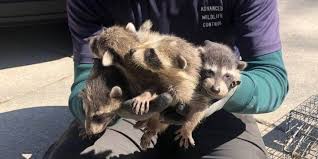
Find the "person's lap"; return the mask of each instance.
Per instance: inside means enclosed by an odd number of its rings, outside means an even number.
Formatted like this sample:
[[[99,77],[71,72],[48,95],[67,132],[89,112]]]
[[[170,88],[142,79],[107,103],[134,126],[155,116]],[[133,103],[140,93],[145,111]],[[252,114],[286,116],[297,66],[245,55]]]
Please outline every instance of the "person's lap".
[[[154,147],[146,151],[142,151],[139,145],[142,134],[142,130],[134,129],[131,121],[123,119],[119,120],[114,126],[108,128],[104,134],[93,144],[94,139],[85,141],[70,141],[66,142],[67,138],[64,133],[63,142],[61,140],[47,152],[45,158],[56,159],[69,158],[69,156],[80,158],[136,158],[140,159],[149,158],[174,158],[178,159],[213,158],[226,158],[249,159],[266,158],[265,147],[255,121],[251,115],[234,115],[225,111],[221,110],[212,115],[208,118],[194,131],[193,135],[196,142],[196,146],[186,150],[179,148],[178,141],[174,141],[175,132],[178,127],[172,126],[165,132],[159,136],[157,143]],[[73,140],[80,140],[80,137],[67,137]],[[79,136],[74,130],[70,136]]]

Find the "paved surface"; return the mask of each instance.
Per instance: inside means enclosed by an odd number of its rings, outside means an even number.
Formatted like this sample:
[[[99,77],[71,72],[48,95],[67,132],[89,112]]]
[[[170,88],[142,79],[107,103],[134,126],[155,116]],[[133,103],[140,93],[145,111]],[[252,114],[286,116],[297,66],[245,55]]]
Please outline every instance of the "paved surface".
[[[67,31],[64,26],[58,25],[51,26],[27,27],[13,30],[0,30],[0,46],[1,50],[0,71],[0,158],[21,158],[21,153],[31,153],[36,158],[40,158],[49,145],[61,134],[72,118],[66,106],[70,88],[73,78],[73,66],[72,59],[69,57],[71,52],[70,43]],[[280,0],[281,35],[284,49],[284,57],[289,76],[290,86],[290,91],[283,105],[276,112],[259,115],[255,115],[260,123],[259,126],[261,130],[267,129],[269,125],[273,123],[311,95],[318,94],[318,47],[317,43],[318,39],[318,23],[317,19],[318,15],[318,0],[300,0],[296,1]],[[50,38],[43,38],[46,36]]]
[[[41,158],[46,149],[61,135],[72,119],[72,117],[67,106],[68,97],[73,79],[73,62],[71,56],[71,45],[65,25],[54,25],[50,26],[44,26],[26,27],[13,30],[0,30],[0,45],[1,51],[0,76],[0,158],[13,159],[22,158],[21,154],[32,154],[35,159]]]
[[[287,97],[282,106],[274,112],[260,115],[255,115],[260,122],[264,122],[270,124],[274,122],[280,118],[290,110],[311,96],[318,94],[318,48],[317,42],[318,40],[318,22],[315,17],[318,17],[318,1],[314,0],[302,0],[296,1],[280,0],[280,15],[281,37],[283,44],[284,59],[287,69],[290,86],[290,89]],[[262,130],[268,127],[261,124],[259,126]]]

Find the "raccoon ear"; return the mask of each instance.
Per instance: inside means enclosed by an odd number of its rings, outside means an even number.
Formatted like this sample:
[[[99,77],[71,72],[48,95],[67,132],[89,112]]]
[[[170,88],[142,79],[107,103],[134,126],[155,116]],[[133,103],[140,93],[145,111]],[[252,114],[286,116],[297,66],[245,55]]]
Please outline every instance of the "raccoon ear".
[[[102,27],[101,31],[103,32],[101,33],[106,32],[107,28],[108,27]]]
[[[204,43],[204,44],[208,46],[211,45],[215,44],[215,43],[209,40],[205,40]]]
[[[177,63],[179,68],[182,69],[186,69],[187,67],[187,60],[181,55],[180,54],[177,58]]]
[[[98,37],[96,36],[92,36],[94,37],[90,37],[83,40],[85,40],[89,41],[90,50],[91,50],[93,57],[94,58],[102,58],[100,57],[99,57],[98,53],[97,42]]]
[[[129,22],[126,26],[126,29],[130,31],[135,33],[136,31],[136,29],[133,23]]]
[[[230,85],[231,88],[233,88],[237,86],[238,85],[240,85],[241,81],[233,81]]]
[[[139,28],[140,31],[150,31],[152,27],[153,24],[152,23],[150,20],[146,20]]]
[[[200,46],[199,48],[198,46],[198,51],[202,54],[206,52],[205,48]]]
[[[115,86],[111,89],[110,93],[109,97],[110,95],[110,98],[120,98],[122,95],[122,90],[119,86]]]
[[[175,47],[177,44],[177,42],[175,41],[173,41],[169,43],[170,46]]]
[[[247,67],[247,63],[243,61],[238,61],[237,69],[241,71],[245,69]]]
[[[102,65],[105,66],[111,66],[113,63],[113,57],[111,53],[107,51],[105,51],[103,56],[102,59]]]
[[[82,39],[86,42],[90,42],[93,38],[97,36],[97,35],[93,36],[90,36],[86,38]]]
[[[206,54],[206,51],[204,47],[198,47],[199,54],[202,61],[203,63],[205,61],[206,57],[205,52]]]

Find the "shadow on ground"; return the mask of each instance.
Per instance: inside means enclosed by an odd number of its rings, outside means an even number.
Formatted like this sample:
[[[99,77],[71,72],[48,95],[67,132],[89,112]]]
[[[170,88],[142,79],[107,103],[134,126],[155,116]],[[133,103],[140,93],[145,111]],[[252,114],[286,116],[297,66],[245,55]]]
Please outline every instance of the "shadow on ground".
[[[0,45],[1,51],[0,69],[22,66],[39,63],[55,60],[68,56],[72,56],[72,49],[71,40],[67,25],[66,23],[61,23],[57,24],[43,24],[30,26],[6,28],[0,28]]]
[[[289,113],[282,118],[276,123],[281,123],[275,127],[271,130],[265,135],[263,137],[266,146],[268,151],[271,158],[284,158],[288,157],[297,158],[318,158],[318,148],[317,144],[318,132],[318,118],[315,116],[308,115],[298,109],[299,110],[294,110]],[[310,111],[316,111],[312,110],[306,109]]]
[[[278,159],[291,157],[300,158],[318,158],[317,149],[317,145],[318,128],[308,124],[301,120],[296,119],[292,118],[293,119],[288,119],[283,121],[282,123],[266,134],[263,138],[269,154],[270,158],[280,158]],[[309,131],[307,130],[312,129]]]
[[[68,107],[64,106],[46,106],[44,107],[37,107],[12,111],[10,112],[0,113],[0,158],[15,159],[21,158],[21,153],[31,153],[35,159],[41,158],[50,145],[59,137],[68,126],[73,118],[69,112]]]
[[[285,132],[288,130],[288,121],[286,117],[283,117],[280,124],[272,129],[273,128],[267,128],[269,129],[264,131],[268,131],[263,137],[264,142],[266,146],[270,158],[284,158],[284,153],[282,153],[284,148],[285,143],[288,136],[287,135]]]

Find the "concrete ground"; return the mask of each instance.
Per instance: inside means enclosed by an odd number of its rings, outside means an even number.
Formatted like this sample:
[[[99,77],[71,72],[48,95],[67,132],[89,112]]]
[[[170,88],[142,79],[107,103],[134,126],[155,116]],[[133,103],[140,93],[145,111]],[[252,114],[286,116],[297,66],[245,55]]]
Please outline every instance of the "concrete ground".
[[[71,55],[71,45],[67,30],[64,25],[51,25],[49,26],[41,26],[25,27],[17,29],[12,29],[0,30],[0,46],[1,50],[0,75],[0,158],[21,158],[22,154],[32,154],[34,158],[40,158],[51,143],[60,135],[70,122],[72,118],[67,106],[68,97],[73,78],[73,65]],[[270,127],[290,110],[312,95],[318,94],[318,47],[317,43],[318,39],[318,21],[315,20],[318,16],[318,1],[314,0],[300,0],[296,1],[280,0],[279,4],[281,24],[281,38],[283,42],[283,49],[285,62],[288,73],[290,85],[290,91],[284,103],[279,109],[272,113],[255,115],[259,123],[259,128],[263,131],[263,135],[267,134]],[[275,134],[275,130],[270,132]]]
[[[67,106],[68,97],[73,79],[73,62],[71,57],[71,43],[68,31],[65,24],[55,24],[50,26],[46,25],[0,30],[0,45],[1,51],[0,76],[0,158],[15,159],[22,158],[21,154],[32,154],[34,159],[41,158],[46,149],[57,139],[66,128],[72,119],[72,117]]]

